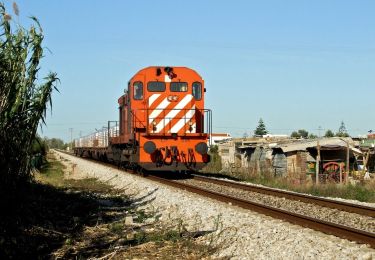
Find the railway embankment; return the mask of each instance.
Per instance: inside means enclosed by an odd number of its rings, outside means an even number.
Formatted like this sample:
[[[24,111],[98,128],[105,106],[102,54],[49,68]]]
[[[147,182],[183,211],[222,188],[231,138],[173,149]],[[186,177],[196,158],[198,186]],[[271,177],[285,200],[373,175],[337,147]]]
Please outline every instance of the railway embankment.
[[[279,197],[245,190],[221,185],[213,183],[191,179],[181,180],[181,182],[188,183],[188,184],[224,194],[230,196],[262,204],[268,206],[283,209],[289,212],[295,213],[317,219],[330,222],[349,227],[373,233],[375,233],[375,218],[373,217],[330,208],[321,206],[311,203],[307,203],[299,201],[287,199],[284,197]],[[375,212],[375,207],[372,211]]]
[[[221,246],[219,251],[215,253],[214,257],[231,257],[237,259],[247,259],[251,258],[264,259],[305,258],[353,259],[351,258],[368,259],[375,258],[375,250],[366,245],[356,243],[292,224],[253,212],[177,189],[162,185],[133,174],[129,174],[117,169],[62,153],[58,153],[73,178],[79,179],[94,178],[122,190],[126,194],[134,196],[145,212],[155,212],[161,222],[176,219],[181,220],[186,230],[196,230],[198,225],[200,231],[207,231],[208,234],[200,238],[203,243],[211,243],[213,238],[210,234],[215,234],[215,243]],[[149,202],[142,206],[145,201]]]

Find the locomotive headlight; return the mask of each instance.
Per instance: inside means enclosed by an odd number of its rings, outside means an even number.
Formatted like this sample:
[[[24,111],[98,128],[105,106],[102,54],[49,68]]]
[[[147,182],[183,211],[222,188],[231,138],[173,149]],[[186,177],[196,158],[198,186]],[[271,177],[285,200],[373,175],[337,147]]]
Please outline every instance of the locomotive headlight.
[[[150,141],[148,141],[144,144],[143,148],[146,153],[151,154],[156,150],[156,146],[154,142]]]
[[[193,122],[191,120],[189,123],[189,126],[192,126],[193,124]]]
[[[167,97],[168,101],[176,101],[180,98],[176,95],[171,95]]]
[[[195,147],[196,152],[202,155],[207,154],[208,150],[208,148],[207,143],[203,142],[199,142],[201,143],[198,143]]]

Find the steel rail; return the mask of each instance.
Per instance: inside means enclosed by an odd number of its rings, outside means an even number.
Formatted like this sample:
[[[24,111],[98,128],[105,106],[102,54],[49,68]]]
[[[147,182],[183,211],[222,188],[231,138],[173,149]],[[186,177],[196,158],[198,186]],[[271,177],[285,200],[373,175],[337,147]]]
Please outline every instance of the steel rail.
[[[279,197],[283,197],[289,199],[317,205],[325,207],[332,208],[353,213],[355,213],[372,217],[375,217],[375,208],[361,205],[355,204],[324,198],[292,192],[275,189],[267,187],[263,187],[243,184],[244,183],[233,182],[205,177],[197,175],[192,175],[195,180],[207,182],[235,188],[273,196]]]
[[[313,218],[299,214],[253,202],[233,197],[197,187],[187,184],[159,177],[152,175],[144,177],[147,179],[188,191],[223,202],[230,203],[234,205],[260,213],[265,215],[283,220],[295,224],[322,232],[328,234],[360,243],[368,244],[373,248],[375,248],[375,233],[372,233],[333,223]]]

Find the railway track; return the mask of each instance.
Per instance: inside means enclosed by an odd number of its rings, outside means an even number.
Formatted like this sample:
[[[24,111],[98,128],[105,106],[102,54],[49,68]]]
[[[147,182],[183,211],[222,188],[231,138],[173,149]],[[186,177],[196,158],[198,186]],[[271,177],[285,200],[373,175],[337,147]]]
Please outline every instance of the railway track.
[[[375,248],[375,233],[365,231],[333,223],[284,210],[268,206],[258,203],[230,196],[209,190],[172,180],[152,175],[146,176],[146,178],[160,183],[191,192],[207,197],[223,202],[266,215],[272,217],[305,227],[309,228],[328,234],[360,243],[368,244],[373,248]]]
[[[181,189],[233,205],[279,219],[328,234],[343,238],[360,243],[368,244],[375,249],[375,233],[370,232],[318,219],[281,209],[227,195],[177,181],[153,175],[146,175],[145,178],[170,186]],[[204,177],[197,175],[192,175],[193,179],[206,182],[209,182],[234,188],[251,191],[278,197],[284,197],[291,200],[296,200],[322,206],[364,215],[374,217],[374,208],[343,202],[295,193],[268,188],[248,185],[245,184]],[[107,163],[95,161],[94,162],[107,165]]]
[[[235,182],[206,177],[198,175],[192,175],[195,180],[221,185],[238,189],[260,193],[277,197],[283,197],[290,200],[294,200],[317,205],[349,212],[372,217],[375,218],[375,208],[361,205],[355,204],[323,198],[304,194],[265,187],[251,185]]]

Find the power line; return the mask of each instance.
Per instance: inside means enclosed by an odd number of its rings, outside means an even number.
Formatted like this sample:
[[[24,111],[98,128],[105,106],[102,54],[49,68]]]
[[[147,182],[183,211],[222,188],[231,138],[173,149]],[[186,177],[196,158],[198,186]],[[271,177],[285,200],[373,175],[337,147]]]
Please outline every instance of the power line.
[[[104,121],[100,122],[79,122],[63,123],[48,123],[46,124],[47,128],[49,126],[59,126],[76,125],[92,125],[105,124],[103,125],[107,124],[108,121]]]

